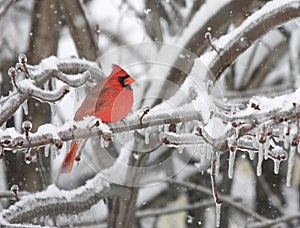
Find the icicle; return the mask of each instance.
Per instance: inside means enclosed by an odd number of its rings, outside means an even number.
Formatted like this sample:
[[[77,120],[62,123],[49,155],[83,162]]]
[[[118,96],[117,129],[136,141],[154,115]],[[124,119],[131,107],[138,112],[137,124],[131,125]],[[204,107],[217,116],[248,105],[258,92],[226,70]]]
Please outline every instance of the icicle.
[[[146,128],[145,130],[145,134],[144,138],[145,140],[145,144],[149,144],[150,138],[150,132],[149,128]]]
[[[49,81],[51,81],[51,85],[53,91],[54,90],[56,89],[56,80],[54,80],[53,78]]]
[[[37,221],[37,217],[34,217],[32,220],[34,225],[35,224],[36,224],[38,220]]]
[[[71,146],[72,142],[73,141],[68,141],[66,144],[66,152],[70,151]]]
[[[290,140],[288,135],[285,135],[284,138],[284,149],[288,149],[289,145],[289,142]]]
[[[169,125],[166,124],[164,125],[163,126],[164,131],[163,129],[164,132],[169,132]]]
[[[258,158],[257,169],[257,176],[260,176],[262,172],[262,164],[264,156],[263,144],[259,144]]]
[[[229,150],[229,163],[228,174],[228,178],[232,179],[233,175],[233,171],[236,155],[236,150],[232,151]]]
[[[48,143],[44,148],[44,156],[47,157],[49,156],[50,152],[50,146]]]
[[[228,173],[228,177],[231,179],[233,175],[233,170],[236,154],[236,135],[232,135],[232,136],[229,137],[231,138],[228,138],[227,142],[229,150],[229,161],[228,159],[229,164]]]
[[[284,137],[284,128],[283,124],[280,124],[279,127],[279,140],[282,141],[283,141]]]
[[[58,152],[58,155],[60,153],[58,149],[57,152],[57,154],[54,150],[52,153],[52,148],[53,148],[50,144],[49,147],[49,152],[52,160],[54,160],[56,157]],[[69,150],[66,151],[69,152]]]
[[[101,148],[104,148],[105,146],[105,141],[103,137],[100,137],[100,140]]]
[[[248,150],[249,155],[249,159],[252,160],[254,159],[255,155],[254,151],[252,150]]]
[[[156,128],[158,128],[158,132],[162,132],[164,127],[164,125],[160,125]]]
[[[56,116],[56,112],[57,112],[56,108],[56,104],[54,103],[50,103],[51,112],[52,116]]]
[[[220,223],[221,211],[221,203],[217,203],[216,201],[216,227],[220,227]]]
[[[260,128],[256,128],[255,136],[255,140],[254,140],[256,148],[257,146],[258,148],[260,144],[259,140],[259,137],[261,133],[261,129]]]
[[[55,145],[51,144],[50,145],[50,152],[52,157],[54,157],[52,156],[57,157],[55,156],[59,154],[59,151]]]
[[[237,127],[235,129],[235,135],[237,139],[239,136],[240,129],[241,128]]]
[[[27,165],[31,164],[32,160],[32,156],[31,156],[30,152],[29,152],[25,154],[25,156],[24,160]]]
[[[296,146],[292,145],[290,148],[289,158],[288,160],[288,164],[287,177],[286,184],[289,188],[291,185],[292,172],[295,158]]]
[[[109,141],[105,140],[104,141],[104,147],[107,148],[109,147]]]
[[[24,114],[24,115],[28,115],[28,101],[24,101],[26,102],[23,102],[22,106]]]
[[[78,216],[75,214],[72,214],[70,217],[71,222],[72,220],[72,224],[74,224],[78,223]]]
[[[198,169],[198,170],[202,169],[200,168],[203,167],[205,163],[206,151],[203,147],[204,146],[199,146],[200,154],[200,162],[198,163],[194,163],[194,164]]]
[[[176,124],[176,133],[179,134],[180,134],[181,127],[181,123],[177,123],[179,124]]]
[[[0,159],[2,159],[4,155],[4,151],[2,146],[0,146]]]
[[[134,152],[133,155],[134,159],[137,160],[139,159],[139,154],[136,152]]]
[[[263,145],[264,149],[264,159],[267,160],[268,158],[268,156],[269,152],[268,154],[270,144],[269,143],[270,141],[268,136],[266,137],[266,141]]]
[[[274,174],[278,174],[279,173],[280,163],[281,161],[277,159],[273,159],[274,163]]]
[[[78,89],[75,89],[75,98],[76,102],[79,102],[80,98],[79,91]]]
[[[209,145],[205,145],[205,152],[207,160],[211,160],[212,156],[211,149],[210,151]]]
[[[184,149],[184,146],[178,146],[178,150],[179,154],[182,154]]]
[[[187,215],[187,221],[186,219],[187,224],[192,224],[194,220],[194,217],[190,216],[192,215]]]
[[[206,84],[207,88],[207,93],[210,95],[214,86],[214,82],[211,80],[207,80]]]
[[[219,152],[215,153],[217,154],[216,157],[216,165],[215,176],[217,177],[219,175],[220,161],[220,153]]]
[[[45,82],[47,83],[44,83],[44,90],[49,90],[49,81]]]

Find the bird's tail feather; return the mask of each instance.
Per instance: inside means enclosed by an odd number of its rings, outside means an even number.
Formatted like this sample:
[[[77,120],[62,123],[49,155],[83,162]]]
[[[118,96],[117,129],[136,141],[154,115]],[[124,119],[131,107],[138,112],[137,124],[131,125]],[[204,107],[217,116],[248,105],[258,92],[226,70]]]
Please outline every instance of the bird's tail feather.
[[[67,153],[62,164],[60,168],[60,174],[64,174],[63,173],[67,174],[71,172],[75,159],[78,150],[79,144],[74,141],[73,140],[70,151]]]

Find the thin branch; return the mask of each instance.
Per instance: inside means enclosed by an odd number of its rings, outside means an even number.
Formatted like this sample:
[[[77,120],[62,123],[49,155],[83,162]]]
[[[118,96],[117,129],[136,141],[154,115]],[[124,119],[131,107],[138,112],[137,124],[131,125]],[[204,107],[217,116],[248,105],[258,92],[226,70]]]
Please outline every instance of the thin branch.
[[[11,191],[0,191],[0,199],[3,198],[8,198],[12,199],[16,197],[15,196],[13,192]],[[18,196],[21,197],[29,194],[28,192],[24,192],[20,191],[22,192],[18,192]]]
[[[267,221],[252,223],[248,225],[245,226],[248,228],[257,228],[270,227],[270,226],[279,224],[283,222],[290,222],[294,219],[299,219],[300,217],[300,213],[295,213],[297,214],[286,215],[288,216],[283,216],[279,218]]]
[[[8,4],[6,6],[2,7],[2,9],[0,13],[0,21],[1,19],[1,18],[5,16],[8,11],[12,6],[13,4],[17,2],[17,0],[10,0]]]
[[[234,202],[231,197],[225,196],[224,196],[220,194],[220,198],[222,198],[223,203],[233,207],[246,214],[254,218],[259,221],[265,221],[263,222],[269,221],[269,220],[260,215],[249,209],[244,205],[240,203]],[[174,183],[179,185],[187,187],[187,188],[196,190],[201,192],[207,195],[211,196],[211,189],[206,188],[202,186],[196,185],[192,183],[184,181],[182,181],[175,179],[173,179],[168,182],[173,183]]]
[[[172,208],[158,208],[145,210],[137,211],[136,216],[136,218],[143,218],[150,217],[154,217],[177,213],[183,211],[187,211],[196,209],[201,208],[205,208],[210,207],[215,205],[214,201],[212,200],[202,200],[204,201],[194,203],[189,205]]]

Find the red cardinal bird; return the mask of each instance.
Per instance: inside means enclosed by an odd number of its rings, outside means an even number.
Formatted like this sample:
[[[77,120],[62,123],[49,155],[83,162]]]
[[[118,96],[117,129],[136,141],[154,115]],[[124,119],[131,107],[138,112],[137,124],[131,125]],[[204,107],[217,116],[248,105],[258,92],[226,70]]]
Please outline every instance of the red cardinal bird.
[[[130,111],[132,107],[133,103],[133,93],[130,85],[135,81],[135,80],[128,75],[127,72],[117,65],[113,65],[111,74],[107,79],[99,83],[94,87],[83,101],[81,105],[78,109],[75,115],[74,120],[78,121],[82,119],[87,116],[94,116],[101,119],[104,123],[114,123],[124,118]],[[62,164],[60,169],[60,173],[70,173],[72,169],[76,155],[79,145],[74,140],[70,150],[67,154]]]

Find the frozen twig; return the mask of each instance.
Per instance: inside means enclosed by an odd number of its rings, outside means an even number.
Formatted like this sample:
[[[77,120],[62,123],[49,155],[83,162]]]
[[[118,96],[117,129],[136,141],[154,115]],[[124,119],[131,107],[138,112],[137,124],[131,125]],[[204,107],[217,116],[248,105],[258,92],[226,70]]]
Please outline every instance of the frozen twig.
[[[35,66],[26,65],[30,73],[31,79],[25,79],[19,82],[15,81],[15,84],[18,90],[17,92],[14,92],[7,96],[0,99],[0,126],[10,118],[22,104],[24,102],[31,97],[35,97],[46,102],[54,102],[62,98],[66,94],[68,90],[66,86],[61,87],[53,91],[48,91],[41,88],[49,79],[54,77],[62,81],[69,86],[76,87],[82,86],[90,78],[90,74],[97,75],[103,75],[100,69],[94,66],[94,63],[85,60],[73,59],[66,59],[60,60],[53,56],[42,61],[39,65]],[[13,77],[14,81],[17,75]]]
[[[3,198],[7,198],[11,199],[15,198],[15,194],[11,191],[0,191],[0,199]],[[29,195],[28,194],[27,192],[20,192],[18,193],[19,197],[21,197],[25,195]]]

